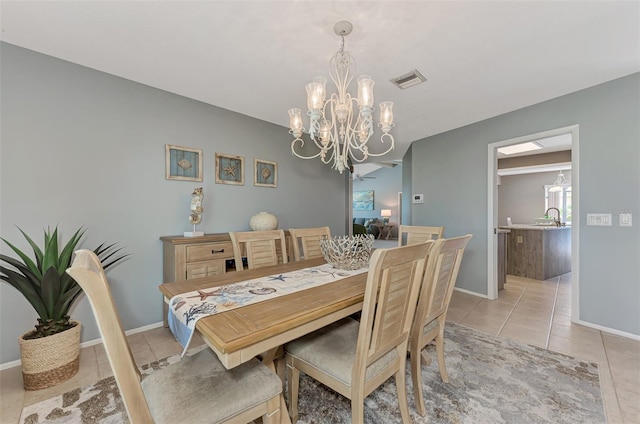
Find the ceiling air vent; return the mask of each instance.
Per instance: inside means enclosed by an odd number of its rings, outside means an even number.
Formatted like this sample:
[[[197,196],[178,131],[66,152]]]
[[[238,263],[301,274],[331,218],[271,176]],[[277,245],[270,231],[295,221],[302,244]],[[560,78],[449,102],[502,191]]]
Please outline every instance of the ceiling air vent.
[[[392,83],[402,89],[405,89],[410,87],[421,83],[426,81],[426,79],[418,70],[414,69],[414,70],[410,72],[397,77],[390,80]]]

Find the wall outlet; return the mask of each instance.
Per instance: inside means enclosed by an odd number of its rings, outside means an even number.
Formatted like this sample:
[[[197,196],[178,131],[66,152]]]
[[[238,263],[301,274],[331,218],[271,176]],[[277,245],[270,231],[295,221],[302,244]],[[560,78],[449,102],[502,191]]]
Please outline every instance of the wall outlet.
[[[588,213],[586,223],[587,226],[612,226],[612,214],[598,213]]]
[[[619,226],[623,227],[631,227],[632,225],[632,214],[630,213],[620,213],[619,216]]]

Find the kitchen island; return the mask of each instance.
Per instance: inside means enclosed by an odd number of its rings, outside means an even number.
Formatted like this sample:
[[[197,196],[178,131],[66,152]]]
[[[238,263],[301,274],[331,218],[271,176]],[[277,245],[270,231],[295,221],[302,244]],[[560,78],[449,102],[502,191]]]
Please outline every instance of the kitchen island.
[[[571,227],[560,227],[545,225],[514,224],[508,227],[499,228],[512,230],[507,235],[507,274],[540,280],[544,280],[571,272]]]

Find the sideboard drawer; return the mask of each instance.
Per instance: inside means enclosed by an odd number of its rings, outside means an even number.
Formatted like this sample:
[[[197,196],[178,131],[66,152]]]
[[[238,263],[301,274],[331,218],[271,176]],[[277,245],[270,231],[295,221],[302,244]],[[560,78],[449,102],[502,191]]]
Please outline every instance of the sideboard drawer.
[[[224,274],[226,271],[226,260],[222,259],[223,260],[215,260],[203,262],[199,262],[186,265],[186,278],[189,279],[213,276],[215,275]]]
[[[233,258],[233,247],[231,242],[221,242],[219,243],[211,243],[191,245],[186,247],[186,262],[189,263],[199,261],[217,259],[226,259]]]

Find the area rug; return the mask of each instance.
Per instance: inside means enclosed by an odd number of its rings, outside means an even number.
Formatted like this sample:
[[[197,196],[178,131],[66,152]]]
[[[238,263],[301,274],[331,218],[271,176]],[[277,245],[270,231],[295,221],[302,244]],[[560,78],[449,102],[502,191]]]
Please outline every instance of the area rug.
[[[417,414],[412,389],[410,371],[407,366],[407,387],[410,411],[414,423],[606,423],[597,365],[568,356],[493,336],[454,324],[447,324],[445,347],[446,362],[450,383],[441,382],[433,345],[426,348],[434,359],[429,366],[423,367],[423,386],[428,416],[422,417]],[[114,379],[110,376],[90,386],[74,390],[23,409],[20,422],[26,424],[46,423],[119,424],[128,422]],[[299,424],[330,423],[350,423],[350,401],[301,374],[299,408]],[[394,380],[390,379],[365,399],[365,423],[401,423]],[[147,374],[180,360],[177,355],[144,366],[141,371]]]

